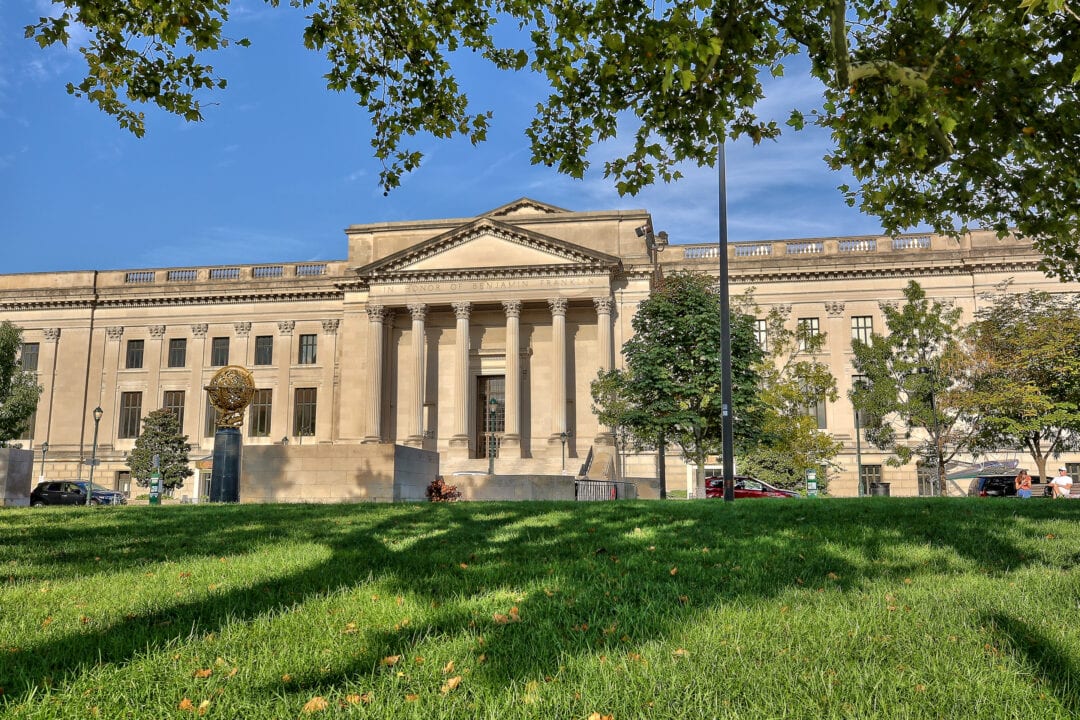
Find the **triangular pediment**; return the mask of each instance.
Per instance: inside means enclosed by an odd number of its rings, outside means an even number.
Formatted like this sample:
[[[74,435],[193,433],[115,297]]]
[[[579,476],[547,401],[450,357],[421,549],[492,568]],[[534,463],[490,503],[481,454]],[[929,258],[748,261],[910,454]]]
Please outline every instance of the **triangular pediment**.
[[[565,209],[524,197],[483,214],[487,217],[506,219],[514,219],[539,215],[563,214],[569,212]]]
[[[511,273],[527,269],[544,268],[555,271],[562,270],[571,271],[612,269],[620,264],[618,258],[549,236],[516,227],[489,217],[484,217],[358,269],[356,274],[370,281],[397,279],[414,275],[428,276],[472,272],[491,274]]]

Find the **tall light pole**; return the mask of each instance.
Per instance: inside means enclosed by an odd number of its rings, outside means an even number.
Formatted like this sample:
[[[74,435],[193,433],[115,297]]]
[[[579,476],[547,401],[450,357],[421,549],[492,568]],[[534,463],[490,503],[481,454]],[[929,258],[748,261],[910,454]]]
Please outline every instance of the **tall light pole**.
[[[863,478],[861,470],[862,466],[861,457],[861,422],[860,411],[855,405],[855,401],[853,396],[852,400],[854,415],[856,450],[856,461],[857,493],[860,497],[864,495],[864,487]],[[856,392],[866,388],[865,382],[860,379],[854,382]]]
[[[928,399],[933,421],[934,460],[935,491],[936,495],[944,495],[944,478],[940,437],[940,425],[935,400],[935,380],[933,368],[926,366],[919,366],[917,370],[918,374],[927,376],[929,384],[928,393]]]
[[[41,445],[41,454],[42,452],[41,467],[39,477],[39,483],[44,481],[45,477],[45,466],[46,454],[48,450],[49,446],[48,441],[44,441]]]
[[[94,430],[92,453],[86,497],[86,505],[90,506],[93,490],[93,483],[95,467],[97,463],[96,454],[99,426],[103,413],[102,407],[98,406],[93,410]]]
[[[562,473],[565,474],[566,464],[566,445],[569,433],[564,431],[560,433],[560,438],[562,449]]]
[[[731,384],[732,368],[730,333],[730,309],[729,286],[727,211],[726,202],[726,169],[725,142],[722,136],[718,145],[718,170],[719,188],[718,193],[719,243],[719,278],[721,325],[721,379],[722,425],[722,471],[724,486],[724,500],[731,503],[734,499],[734,470],[732,392]]]

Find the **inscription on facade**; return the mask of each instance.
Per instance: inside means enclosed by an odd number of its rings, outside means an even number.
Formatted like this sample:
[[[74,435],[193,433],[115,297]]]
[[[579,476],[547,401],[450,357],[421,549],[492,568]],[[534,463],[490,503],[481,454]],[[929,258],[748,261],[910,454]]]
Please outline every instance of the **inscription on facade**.
[[[605,278],[554,276],[547,278],[478,280],[408,283],[391,283],[377,286],[379,294],[397,294],[455,292],[479,292],[504,289],[543,289],[573,287],[586,287],[595,285],[599,282],[604,282]]]

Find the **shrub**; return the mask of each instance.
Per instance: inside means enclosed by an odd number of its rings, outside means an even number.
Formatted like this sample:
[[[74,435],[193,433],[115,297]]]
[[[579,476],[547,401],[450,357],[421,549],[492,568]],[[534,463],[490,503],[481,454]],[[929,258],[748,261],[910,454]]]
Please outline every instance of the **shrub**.
[[[451,486],[446,484],[441,476],[437,476],[429,485],[426,490],[426,495],[430,502],[452,502],[460,499],[461,493],[457,490],[456,486]]]

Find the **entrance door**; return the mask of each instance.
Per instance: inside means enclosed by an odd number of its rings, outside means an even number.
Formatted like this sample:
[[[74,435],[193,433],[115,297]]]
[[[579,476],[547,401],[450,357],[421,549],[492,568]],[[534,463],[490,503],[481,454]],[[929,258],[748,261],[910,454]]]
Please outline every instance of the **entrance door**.
[[[505,429],[505,376],[479,376],[477,380],[476,413],[475,424],[477,457],[482,458],[488,457],[489,450],[497,456],[498,450],[498,438]]]

